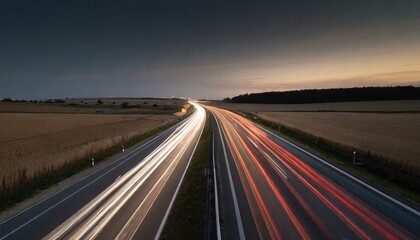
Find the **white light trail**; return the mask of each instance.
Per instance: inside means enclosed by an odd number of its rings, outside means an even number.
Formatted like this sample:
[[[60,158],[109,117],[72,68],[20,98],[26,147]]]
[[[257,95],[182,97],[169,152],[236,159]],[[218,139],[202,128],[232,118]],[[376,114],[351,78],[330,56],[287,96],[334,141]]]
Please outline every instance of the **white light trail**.
[[[163,143],[131,170],[119,178],[97,197],[49,234],[43,239],[61,239],[65,238],[78,239],[95,239],[98,235],[115,215],[133,195],[136,191],[140,189],[150,176],[152,176],[159,167],[165,167],[162,174],[154,184],[147,196],[139,204],[139,206],[129,219],[118,236],[118,238],[132,238],[141,223],[180,161],[182,160],[189,146],[194,144],[204,127],[206,116],[204,108],[192,102],[191,103],[195,108],[195,112],[178,127]]]

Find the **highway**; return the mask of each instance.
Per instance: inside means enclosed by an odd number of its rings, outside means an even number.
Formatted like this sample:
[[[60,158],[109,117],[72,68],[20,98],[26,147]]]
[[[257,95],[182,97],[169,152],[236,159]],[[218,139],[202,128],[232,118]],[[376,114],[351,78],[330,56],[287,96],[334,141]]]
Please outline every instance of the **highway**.
[[[390,196],[322,159],[275,135],[235,113],[211,106],[204,106],[213,113],[214,139],[214,157],[217,181],[220,216],[221,235],[223,239],[420,239],[420,214],[418,209]]]
[[[195,111],[186,119],[163,133],[136,146],[119,158],[108,165],[81,179],[68,187],[52,195],[14,216],[0,223],[0,239],[109,239],[158,239],[164,226],[172,205],[204,127],[206,114],[204,109],[193,102]]]

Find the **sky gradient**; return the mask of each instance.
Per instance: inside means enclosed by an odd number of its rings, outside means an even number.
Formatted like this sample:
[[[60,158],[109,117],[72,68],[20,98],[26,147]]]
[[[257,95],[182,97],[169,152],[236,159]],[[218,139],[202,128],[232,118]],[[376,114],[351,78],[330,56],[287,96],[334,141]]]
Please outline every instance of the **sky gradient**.
[[[219,99],[245,93],[297,89],[366,86],[420,85],[420,1],[359,0],[347,1],[281,1],[261,3],[250,1],[99,1],[80,0],[70,1],[44,1],[2,0],[0,4],[0,97],[27,99],[77,97],[172,97],[212,98]]]

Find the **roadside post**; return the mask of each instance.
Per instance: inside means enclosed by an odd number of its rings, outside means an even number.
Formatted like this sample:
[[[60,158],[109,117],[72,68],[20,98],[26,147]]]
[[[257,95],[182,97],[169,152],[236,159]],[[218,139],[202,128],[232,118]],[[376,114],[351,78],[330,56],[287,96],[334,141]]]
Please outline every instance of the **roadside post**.
[[[353,151],[353,165],[356,165],[356,151]]]

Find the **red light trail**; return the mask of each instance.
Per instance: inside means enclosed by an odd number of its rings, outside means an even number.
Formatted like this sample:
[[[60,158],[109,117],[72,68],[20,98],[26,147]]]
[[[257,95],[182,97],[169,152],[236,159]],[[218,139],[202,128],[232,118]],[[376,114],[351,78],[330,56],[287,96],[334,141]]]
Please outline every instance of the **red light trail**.
[[[391,239],[408,239],[413,237],[369,206],[364,203],[320,173],[305,162],[292,154],[271,139],[268,134],[248,120],[232,112],[214,107],[206,106],[214,115],[220,124],[221,131],[231,155],[242,186],[254,221],[260,238],[283,239],[297,238],[310,239],[314,236],[321,236],[326,239],[345,238],[376,239],[380,238]]]

